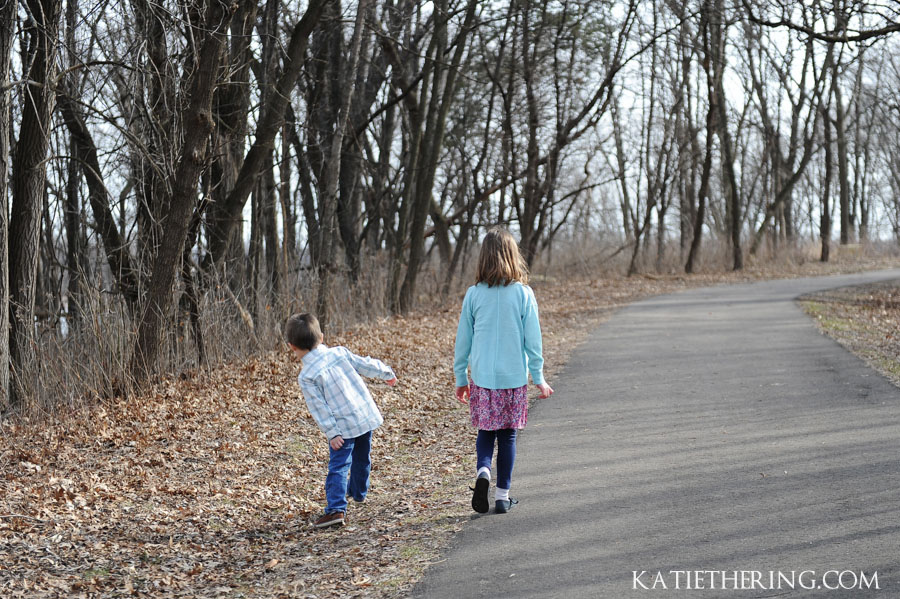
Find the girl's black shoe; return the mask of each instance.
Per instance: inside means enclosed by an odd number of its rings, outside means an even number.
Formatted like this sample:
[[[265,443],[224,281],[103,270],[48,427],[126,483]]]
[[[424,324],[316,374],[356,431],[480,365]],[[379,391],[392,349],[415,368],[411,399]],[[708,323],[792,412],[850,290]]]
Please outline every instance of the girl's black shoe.
[[[473,493],[471,505],[474,511],[480,513],[487,513],[489,510],[489,505],[488,494],[490,483],[490,479],[485,476],[479,476],[476,480],[474,489],[472,488]]]
[[[508,500],[499,500],[495,501],[495,513],[500,514],[506,513],[516,505],[518,504],[518,500],[511,498]]]

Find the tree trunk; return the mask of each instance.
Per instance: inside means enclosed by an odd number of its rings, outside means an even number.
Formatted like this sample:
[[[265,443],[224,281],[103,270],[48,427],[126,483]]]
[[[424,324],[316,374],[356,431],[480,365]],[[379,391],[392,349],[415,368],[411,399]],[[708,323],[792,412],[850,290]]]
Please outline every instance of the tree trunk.
[[[182,256],[193,210],[195,205],[199,178],[206,161],[206,151],[214,124],[211,105],[214,92],[217,86],[222,53],[225,43],[225,35],[232,16],[231,9],[218,0],[211,0],[206,21],[208,33],[199,51],[196,65],[187,85],[190,101],[183,119],[185,126],[185,136],[178,163],[171,195],[168,202],[169,212],[164,222],[167,233],[167,243],[161,244],[153,262],[146,306],[140,320],[132,361],[132,371],[138,383],[144,382],[157,367],[160,341],[173,300],[172,288],[179,260]]]
[[[81,311],[81,287],[82,269],[81,250],[82,246],[80,233],[79,168],[75,158],[70,156],[67,165],[64,220],[66,235],[66,268],[68,273],[66,322],[70,330],[77,327]],[[77,142],[71,134],[69,140],[70,153],[74,156]]]
[[[632,206],[627,178],[627,168],[618,103],[618,98],[614,97],[611,103],[611,112],[617,163],[616,161],[617,171],[615,176],[619,183],[622,196],[620,205],[623,221],[623,228],[626,243],[638,243],[634,238],[634,227],[631,220],[632,212]]]
[[[408,312],[413,306],[418,272],[424,257],[424,230],[429,208],[432,198],[432,193],[439,156],[442,147],[446,122],[458,75],[477,6],[476,0],[469,0],[464,21],[457,39],[455,52],[449,65],[441,61],[439,67],[434,72],[431,101],[425,121],[426,126],[421,148],[423,155],[419,162],[423,172],[415,178],[415,198],[410,229],[410,249],[406,275],[400,291],[399,306],[401,312]],[[450,16],[445,13],[437,18],[446,20]],[[446,35],[446,22],[442,35]]]
[[[659,274],[663,271],[666,232],[665,217],[668,207],[668,202],[661,198],[660,202],[657,206],[657,252],[656,269]]]
[[[266,272],[265,285],[265,305],[273,304],[279,287],[279,249],[276,208],[279,197],[276,193],[274,152],[270,151],[264,163],[260,187],[262,203],[261,205],[262,229],[264,235]],[[278,63],[276,49],[279,8],[281,4],[280,0],[267,0],[264,16],[259,27],[263,40],[263,58],[261,68],[262,77],[260,83],[262,90],[262,105],[266,105],[270,102],[272,88],[268,82],[276,80]]]
[[[262,201],[261,205],[265,246],[266,284],[266,294],[267,302],[271,304],[279,290],[279,271],[278,266],[279,240],[277,227],[276,204],[278,200],[274,175],[275,167],[271,154],[261,182]]]
[[[10,294],[9,281],[8,241],[9,237],[8,202],[8,176],[9,170],[11,122],[9,77],[12,47],[16,31],[16,16],[17,2],[7,2],[0,7],[0,413],[7,407],[9,396],[9,368],[10,364],[9,343]]]
[[[175,136],[174,109],[178,83],[173,80],[166,28],[169,12],[161,3],[132,0],[131,4],[134,15],[134,23],[140,39],[142,59],[146,61],[136,74],[140,91],[136,96],[138,114],[135,118],[140,143],[144,148],[133,153],[132,159],[136,182],[137,264],[143,284],[158,246],[166,236],[160,224],[167,211],[166,201],[169,196],[166,177],[168,171],[157,168],[161,162],[171,159],[174,163],[173,149],[176,145]],[[129,88],[128,94],[135,93]]]
[[[678,188],[679,196],[679,244],[680,258],[684,258],[693,236],[693,224],[696,217],[697,207],[695,203],[696,192],[695,183],[699,150],[699,146],[690,108],[690,98],[691,92],[689,85],[690,62],[689,57],[683,60],[685,64],[682,70],[683,87],[689,87],[679,92],[680,96],[676,103],[679,111],[676,117],[675,135],[679,145],[678,160],[681,181]]]
[[[298,184],[301,202],[301,207],[307,232],[306,236],[310,262],[313,266],[317,266],[321,260],[318,252],[319,234],[319,220],[316,208],[316,197],[313,190],[313,184],[311,175],[312,169],[305,151],[295,128],[292,110],[288,108],[290,125],[288,129],[292,144],[295,149],[297,160],[297,168]]]
[[[28,0],[27,5],[33,19],[26,28],[27,54],[31,61],[31,68],[24,78],[29,81],[24,88],[22,119],[12,168],[13,202],[10,216],[9,247],[10,325],[10,356],[13,372],[18,375],[10,388],[10,404],[17,404],[24,400],[24,389],[20,384],[25,374],[24,369],[33,363],[34,315],[41,215],[46,183],[46,161],[50,135],[54,95],[52,90],[55,69],[56,43],[61,5],[60,0]]]
[[[715,0],[715,7],[709,12],[711,61],[713,66],[717,114],[716,121],[722,156],[724,183],[728,195],[727,208],[727,218],[733,258],[733,270],[743,269],[743,259],[740,236],[741,232],[741,205],[734,167],[733,147],[728,127],[727,104],[723,83],[725,64],[725,53],[724,4],[723,0]]]
[[[693,226],[693,236],[685,268],[685,272],[689,274],[695,271],[695,263],[698,259],[701,245],[703,223],[705,218],[705,210],[711,173],[712,159],[712,148],[714,141],[716,111],[711,84],[709,89],[710,101],[706,122],[706,146],[697,201],[697,209]]]
[[[251,210],[249,248],[248,254],[249,274],[249,296],[242,299],[255,323],[258,318],[258,305],[261,257],[263,241],[261,211],[261,206],[263,193],[261,180],[258,180],[255,188],[250,197]]]
[[[824,119],[825,174],[823,187],[822,206],[822,211],[820,227],[821,247],[820,262],[828,262],[830,258],[830,248],[832,221],[831,208],[831,184],[833,176],[833,142],[831,132],[831,120],[830,115],[826,115]]]
[[[850,186],[848,156],[848,146],[845,122],[845,108],[843,104],[840,85],[834,85],[836,143],[837,147],[838,181],[840,208],[840,242],[842,246],[851,242],[852,224],[852,209],[850,201]],[[838,61],[835,61],[834,76],[838,77]]]
[[[181,276],[184,286],[184,293],[182,298],[184,309],[188,312],[191,326],[191,330],[197,351],[198,367],[202,367],[206,361],[206,352],[200,317],[200,297],[197,284],[193,275],[191,254],[196,243],[203,214],[208,206],[207,201],[209,194],[208,189],[204,195],[204,199],[192,216],[182,257]],[[209,186],[209,177],[204,175],[205,185]]]
[[[296,212],[291,193],[291,183],[290,143],[288,130],[289,126],[286,122],[282,129],[281,160],[279,166],[279,177],[278,196],[281,209],[282,219],[283,241],[282,246],[280,270],[281,277],[287,277],[292,263],[296,258]]]
[[[534,245],[533,237],[537,234],[534,230],[534,221],[538,206],[541,202],[538,175],[539,146],[538,141],[538,132],[540,121],[536,87],[537,67],[534,55],[539,44],[540,34],[543,30],[543,23],[538,24],[536,40],[532,35],[531,10],[533,3],[527,3],[522,10],[522,77],[525,89],[525,104],[527,119],[526,174],[519,220],[520,228],[520,244],[526,263],[530,265],[534,257],[531,249]]]
[[[357,72],[360,62],[360,51],[364,24],[372,0],[360,0],[357,9],[357,14],[350,46],[349,63],[346,72],[345,86],[346,91],[332,138],[325,169],[325,180],[319,184],[322,191],[320,202],[323,207],[320,233],[325,243],[321,248],[321,265],[319,269],[319,286],[317,298],[317,314],[321,323],[326,324],[330,318],[330,286],[336,246],[336,213],[338,201],[337,195],[340,177],[341,157],[343,141],[349,118],[349,114],[357,82]]]
[[[138,278],[133,266],[127,245],[121,235],[110,207],[110,196],[102,177],[96,145],[75,103],[71,98],[60,91],[56,96],[60,111],[71,138],[74,157],[80,165],[87,183],[89,201],[100,238],[103,245],[110,269],[131,312],[136,314],[138,298]]]
[[[240,293],[249,271],[243,243],[243,224],[239,222],[234,224],[227,233],[223,233],[224,222],[230,218],[225,208],[228,195],[235,186],[241,162],[245,153],[252,93],[251,82],[251,65],[255,57],[253,34],[260,3],[244,2],[238,4],[237,12],[231,21],[229,43],[226,50],[226,61],[230,66],[227,79],[216,89],[213,98],[213,112],[215,127],[211,143],[213,147],[210,171],[212,201],[206,212],[206,228],[209,246],[213,246],[213,238],[219,237],[217,249],[222,254],[217,256],[227,285],[233,293]],[[265,45],[270,36],[266,35],[267,18],[263,16],[260,20],[260,35]],[[256,76],[260,87],[265,88],[266,77],[265,73]],[[265,105],[265,89],[261,93],[261,106]],[[201,278],[201,282],[208,282],[212,280]]]
[[[360,254],[362,243],[360,225],[365,184],[361,177],[363,166],[363,148],[364,130],[371,107],[385,78],[386,63],[383,54],[373,56],[371,47],[372,35],[365,30],[361,43],[360,55],[369,58],[361,62],[356,74],[355,93],[350,109],[348,127],[341,156],[342,165],[340,173],[337,212],[338,227],[351,284],[356,284],[360,271]],[[371,64],[376,60],[382,63],[372,72]]]
[[[77,327],[81,311],[81,296],[83,269],[81,228],[80,223],[80,203],[79,192],[80,186],[79,165],[74,156],[77,142],[74,136],[70,134],[68,143],[70,156],[67,162],[64,219],[66,235],[66,266],[68,273],[66,322],[70,331]],[[76,68],[77,60],[74,54],[76,42],[75,33],[78,5],[77,0],[67,0],[65,12],[65,42],[68,49],[68,68]],[[77,79],[73,72],[66,77],[66,86],[72,94],[77,91]]]

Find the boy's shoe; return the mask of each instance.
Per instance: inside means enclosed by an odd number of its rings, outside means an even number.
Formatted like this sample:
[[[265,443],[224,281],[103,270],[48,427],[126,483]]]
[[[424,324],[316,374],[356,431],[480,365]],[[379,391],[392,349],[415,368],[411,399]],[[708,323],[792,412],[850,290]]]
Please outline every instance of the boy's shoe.
[[[518,504],[518,500],[511,498],[508,500],[499,500],[495,501],[495,513],[500,514],[504,514],[508,512],[516,505]]]
[[[330,513],[326,513],[311,524],[315,528],[322,528],[332,526],[342,526],[344,523],[344,512],[334,512]]]
[[[487,513],[489,510],[489,506],[488,493],[490,485],[490,478],[483,475],[477,477],[473,491],[472,502],[471,502],[473,510],[479,513]]]
[[[365,499],[366,498],[362,498],[358,499],[349,494],[345,496],[347,500],[352,499],[354,502],[359,503],[364,503]]]

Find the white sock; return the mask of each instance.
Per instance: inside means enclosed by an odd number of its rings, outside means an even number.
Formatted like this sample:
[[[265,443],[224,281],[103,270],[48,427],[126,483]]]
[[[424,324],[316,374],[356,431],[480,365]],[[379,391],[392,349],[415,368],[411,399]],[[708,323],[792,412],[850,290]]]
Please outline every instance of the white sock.
[[[498,500],[509,501],[509,489],[502,489],[497,487],[495,491],[495,500],[500,501]]]
[[[481,476],[483,472],[489,480],[491,477],[491,472],[490,468],[486,467],[482,467],[478,469],[476,477],[477,476]]]

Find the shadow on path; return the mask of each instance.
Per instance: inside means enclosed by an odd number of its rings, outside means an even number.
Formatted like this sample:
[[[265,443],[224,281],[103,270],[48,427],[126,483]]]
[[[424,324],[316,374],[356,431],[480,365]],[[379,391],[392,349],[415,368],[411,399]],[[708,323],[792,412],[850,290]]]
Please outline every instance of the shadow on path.
[[[875,594],[857,590],[675,590],[673,570],[760,570],[766,582],[770,572],[817,571],[816,584],[827,570],[877,572],[882,597],[899,596],[900,482],[900,391],[834,342],[820,334],[792,300],[799,295],[833,287],[900,277],[900,270],[812,279],[781,280],[694,290],[645,300],[620,311],[575,352],[563,373],[553,383],[557,395],[536,405],[520,441],[512,494],[522,501],[512,513],[473,519],[455,539],[444,560],[430,568],[414,592],[415,597],[462,599],[493,596],[514,598],[645,597],[654,592],[635,588],[633,572],[663,573],[669,590],[655,592],[664,596],[791,596],[839,598]]]

